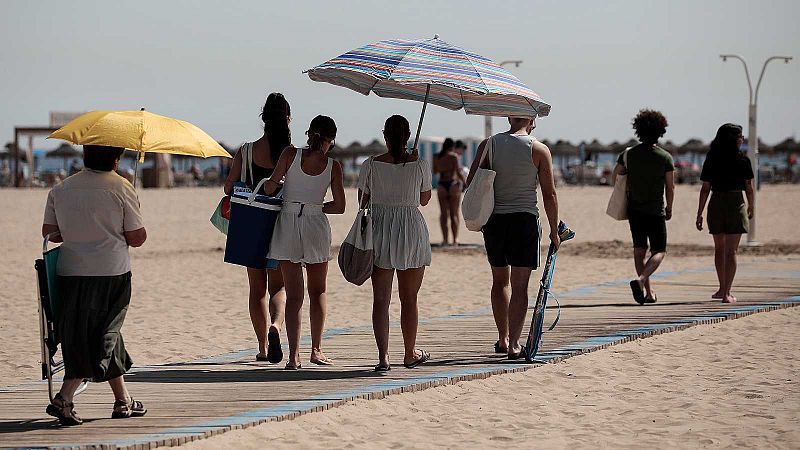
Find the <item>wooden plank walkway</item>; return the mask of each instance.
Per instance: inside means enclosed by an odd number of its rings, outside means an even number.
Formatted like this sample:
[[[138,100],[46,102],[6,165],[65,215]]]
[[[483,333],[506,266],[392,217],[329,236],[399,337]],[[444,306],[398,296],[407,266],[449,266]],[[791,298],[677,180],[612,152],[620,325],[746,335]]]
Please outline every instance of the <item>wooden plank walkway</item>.
[[[432,362],[410,371],[399,365],[386,374],[374,374],[374,343],[370,325],[329,330],[325,348],[336,358],[337,366],[305,368],[297,372],[283,371],[283,365],[271,366],[251,362],[252,350],[237,352],[185,363],[140,367],[126,376],[132,392],[150,408],[146,417],[126,420],[110,420],[110,389],[105,385],[94,385],[78,397],[78,411],[85,421],[84,426],[62,429],[43,411],[47,400],[46,383],[36,382],[0,389],[0,447],[149,448],[174,445],[273,420],[285,420],[340,405],[357,397],[370,399],[509,372],[532,369],[538,366],[508,362],[491,352],[496,335],[490,309],[424,320],[420,325],[419,346],[432,352]],[[543,337],[541,360],[551,362],[618,343],[706,323],[711,323],[759,312],[800,305],[800,267],[796,261],[766,261],[741,265],[735,288],[740,302],[732,306],[710,301],[706,296],[715,289],[713,269],[660,274],[658,284],[661,303],[641,307],[632,302],[626,281],[617,281],[561,293],[562,314],[558,327]],[[402,361],[400,334],[397,324],[392,324],[392,361]]]

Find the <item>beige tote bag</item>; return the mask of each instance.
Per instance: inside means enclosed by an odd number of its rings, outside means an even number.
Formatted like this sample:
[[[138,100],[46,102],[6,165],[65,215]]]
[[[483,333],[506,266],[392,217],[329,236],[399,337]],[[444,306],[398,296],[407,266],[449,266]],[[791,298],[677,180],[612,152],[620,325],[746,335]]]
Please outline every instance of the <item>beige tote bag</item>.
[[[627,193],[627,179],[628,165],[627,156],[630,148],[627,148],[623,154],[623,160],[625,168],[625,173],[618,174],[616,178],[612,193],[607,206],[606,214],[617,220],[628,220],[627,208],[628,204]]]
[[[471,183],[465,192],[462,202],[462,213],[467,229],[471,231],[480,231],[488,221],[494,209],[494,189],[493,184],[497,173],[491,169],[493,146],[493,137],[490,137],[487,141],[482,157]],[[489,169],[485,169],[481,168],[482,163],[488,154]]]

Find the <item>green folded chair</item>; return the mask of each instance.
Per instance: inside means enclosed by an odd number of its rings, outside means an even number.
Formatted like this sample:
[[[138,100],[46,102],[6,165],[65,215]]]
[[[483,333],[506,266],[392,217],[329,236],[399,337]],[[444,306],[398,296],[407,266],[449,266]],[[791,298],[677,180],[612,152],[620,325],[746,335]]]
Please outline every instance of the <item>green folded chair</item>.
[[[37,259],[34,266],[37,271],[40,332],[41,362],[42,379],[48,381],[48,389],[50,400],[54,399],[53,376],[64,369],[64,363],[55,359],[57,354],[60,341],[56,328],[57,319],[60,312],[60,306],[56,281],[56,269],[61,246],[48,249],[51,235],[44,237],[43,248],[43,255],[41,259]],[[84,381],[76,392],[76,395],[86,389],[89,381]]]

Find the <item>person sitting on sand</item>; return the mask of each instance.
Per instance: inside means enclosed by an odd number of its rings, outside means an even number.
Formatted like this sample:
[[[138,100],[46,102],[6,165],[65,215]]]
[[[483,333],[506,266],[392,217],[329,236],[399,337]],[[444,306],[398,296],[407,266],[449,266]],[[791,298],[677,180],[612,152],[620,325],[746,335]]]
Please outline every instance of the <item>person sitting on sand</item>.
[[[465,181],[461,168],[459,156],[455,150],[455,142],[450,138],[446,138],[439,153],[434,158],[433,171],[439,175],[437,187],[437,196],[440,209],[440,224],[443,238],[442,246],[449,245],[449,231],[452,231],[453,245],[458,245],[458,235],[460,224],[460,207],[463,188]]]
[[[537,183],[541,186],[542,196],[550,230],[549,235],[551,242],[557,249],[561,243],[558,233],[558,204],[553,177],[552,158],[548,147],[529,135],[535,127],[535,118],[509,117],[510,131],[493,135],[479,144],[466,184],[471,182],[480,163],[487,141],[492,139],[492,159],[486,158],[480,168],[490,168],[497,173],[494,183],[495,201],[493,213],[482,230],[486,251],[492,274],[491,303],[499,338],[495,345],[495,352],[508,354],[509,359],[517,359],[524,355],[519,340],[523,328],[528,305],[528,286],[531,272],[539,266],[539,247],[541,230],[537,202]],[[509,282],[511,286],[511,297],[508,292]]]
[[[740,153],[740,148],[744,140],[741,126],[729,123],[721,126],[710,145],[710,149],[703,166],[700,179],[703,183],[700,192],[696,223],[697,230],[703,230],[703,218],[702,213],[710,192],[712,197],[709,202],[707,219],[709,231],[713,237],[715,249],[715,266],[720,288],[712,295],[712,299],[721,299],[723,303],[733,303],[738,300],[730,293],[737,266],[736,256],[741,236],[749,231],[749,221],[753,216],[753,170],[749,159]],[[745,203],[742,191],[746,193],[748,203]]]
[[[52,242],[62,242],[57,268],[57,283],[61,309],[56,321],[64,364],[64,380],[61,388],[46,409],[47,414],[56,417],[63,426],[81,425],[82,421],[74,409],[73,395],[84,379],[109,383],[115,398],[111,418],[125,418],[143,416],[147,411],[142,402],[134,400],[127,390],[123,376],[132,366],[132,360],[127,352],[120,332],[131,298],[131,268],[128,248],[144,245],[146,235],[136,191],[130,183],[116,173],[124,148],[84,145],[84,169],[55,186],[48,194],[42,229],[43,238],[49,236]]]
[[[251,268],[247,267],[249,287],[249,314],[258,342],[258,350],[255,361],[267,361],[274,364],[280,362],[283,358],[280,336],[285,314],[286,296],[282,275],[280,269]],[[247,177],[246,183],[252,190],[262,179],[271,177],[282,151],[289,145],[291,140],[289,124],[291,120],[291,111],[288,102],[281,93],[271,93],[267,98],[260,115],[264,126],[264,133],[257,141],[243,144],[241,148],[252,155],[252,164],[246,169]],[[224,192],[229,195],[233,192],[235,183],[241,179],[243,159],[242,151],[238,151],[232,163],[224,187]]]
[[[379,355],[379,362],[374,371],[390,371],[388,351],[389,331],[389,308],[392,291],[392,281],[396,269],[401,307],[401,326],[405,349],[403,365],[409,369],[428,361],[431,355],[427,352],[416,348],[418,321],[417,296],[423,280],[425,269],[431,262],[431,250],[427,226],[418,207],[427,205],[431,197],[431,173],[425,160],[419,158],[417,152],[410,154],[405,150],[411,133],[409,123],[403,116],[393,115],[386,120],[383,132],[388,152],[365,161],[361,167],[358,182],[361,205],[372,202],[374,265],[371,277],[373,292],[373,329]]]
[[[665,133],[668,125],[666,118],[658,111],[642,109],[633,120],[633,128],[641,143],[620,154],[612,176],[612,186],[619,174],[627,173],[628,220],[633,242],[634,265],[638,278],[630,282],[633,298],[638,304],[653,303],[657,302],[657,297],[651,286],[650,278],[665,258],[667,242],[666,221],[671,220],[674,194],[674,166],[672,156],[656,144]],[[646,260],[649,239],[651,256]],[[663,202],[666,195],[666,208]]]
[[[280,180],[286,178],[283,187],[283,206],[276,222],[268,257],[279,261],[286,288],[286,327],[290,354],[285,369],[296,370],[301,368],[299,349],[301,333],[301,310],[304,298],[303,266],[305,266],[308,284],[312,344],[310,362],[319,365],[330,365],[334,363],[321,351],[321,341],[326,317],[327,301],[327,276],[328,262],[331,258],[331,229],[326,214],[343,214],[345,210],[345,197],[341,164],[326,155],[335,144],[337,128],[333,118],[321,115],[315,117],[309,125],[307,147],[298,149],[290,146],[283,151],[265,189],[268,193],[277,192]],[[323,202],[329,185],[333,195],[333,201]]]

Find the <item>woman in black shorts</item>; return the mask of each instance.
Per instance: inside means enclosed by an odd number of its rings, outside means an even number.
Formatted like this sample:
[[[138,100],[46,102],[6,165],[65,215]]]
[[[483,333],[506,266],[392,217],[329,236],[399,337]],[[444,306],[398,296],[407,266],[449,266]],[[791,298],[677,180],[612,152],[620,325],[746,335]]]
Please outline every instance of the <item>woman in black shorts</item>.
[[[734,303],[737,299],[730,293],[737,266],[736,255],[742,233],[749,232],[749,219],[753,217],[753,180],[754,176],[750,160],[738,151],[744,140],[741,126],[729,123],[721,126],[710,146],[710,150],[703,166],[701,174],[702,187],[700,193],[696,224],[698,231],[703,229],[703,212],[710,192],[711,196],[708,204],[707,223],[714,240],[715,250],[715,264],[719,285],[718,291],[713,294],[712,298],[721,300],[725,303]],[[747,195],[746,205],[742,191]]]

